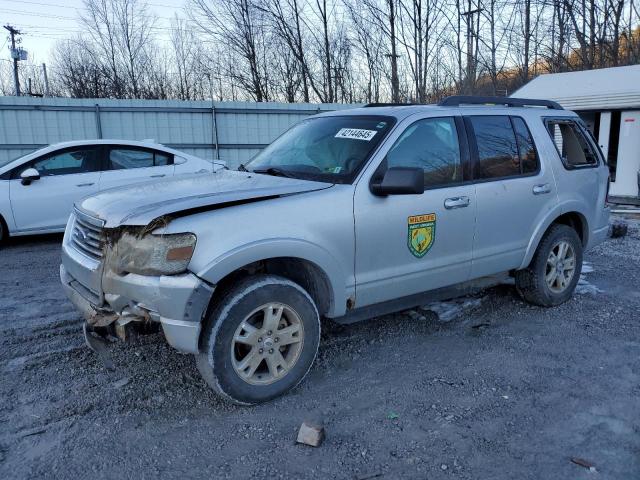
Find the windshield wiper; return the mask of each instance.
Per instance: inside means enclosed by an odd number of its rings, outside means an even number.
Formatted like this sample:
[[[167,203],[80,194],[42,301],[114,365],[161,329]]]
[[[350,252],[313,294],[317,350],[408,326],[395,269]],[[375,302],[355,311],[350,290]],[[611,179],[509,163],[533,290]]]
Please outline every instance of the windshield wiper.
[[[296,176],[282,169],[275,167],[268,167],[270,168],[263,169],[259,169],[253,170],[253,172],[261,174],[265,174],[275,176],[279,176],[289,178],[296,178]]]
[[[241,163],[238,167],[237,171],[249,172],[249,170],[244,166],[245,165]]]

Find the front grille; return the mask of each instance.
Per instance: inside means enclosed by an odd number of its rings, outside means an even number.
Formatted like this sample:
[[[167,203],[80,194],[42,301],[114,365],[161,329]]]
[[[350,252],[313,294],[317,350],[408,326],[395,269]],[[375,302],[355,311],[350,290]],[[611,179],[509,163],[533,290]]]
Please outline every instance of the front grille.
[[[76,217],[71,234],[71,242],[76,249],[85,255],[96,260],[101,260],[103,256],[104,239],[102,227],[104,222],[77,211],[75,213]]]

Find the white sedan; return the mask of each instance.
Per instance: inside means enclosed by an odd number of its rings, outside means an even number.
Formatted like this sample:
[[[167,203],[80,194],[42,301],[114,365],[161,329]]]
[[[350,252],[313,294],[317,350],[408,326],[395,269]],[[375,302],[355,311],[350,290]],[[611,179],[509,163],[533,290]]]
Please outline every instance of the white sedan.
[[[211,172],[213,167],[210,162],[161,145],[149,142],[114,140],[88,140],[59,143],[45,147],[0,166],[0,240],[9,236],[63,232],[75,201],[108,188],[185,173]]]

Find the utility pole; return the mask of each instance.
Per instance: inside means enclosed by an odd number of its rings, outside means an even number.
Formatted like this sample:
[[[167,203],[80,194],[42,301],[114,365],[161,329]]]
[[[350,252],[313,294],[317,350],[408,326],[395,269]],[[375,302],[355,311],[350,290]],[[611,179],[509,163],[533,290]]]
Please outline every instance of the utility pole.
[[[49,85],[47,72],[46,65],[44,62],[42,65],[43,72],[44,86],[44,96],[47,97],[49,96]]]
[[[19,82],[18,69],[19,53],[16,47],[16,36],[20,35],[20,31],[19,31],[10,25],[5,25],[4,28],[9,31],[10,35],[11,43],[11,55],[13,60],[14,68],[14,80],[15,92],[16,96],[20,96],[20,86]]]
[[[467,28],[467,70],[466,75],[467,93],[469,94],[473,93],[473,84],[475,80],[475,71],[476,69],[474,55],[474,36],[477,40],[478,35],[475,29],[474,15],[479,15],[483,8],[478,8],[472,9],[472,0],[468,0],[468,10],[465,12],[461,12],[460,15],[465,17]],[[479,25],[479,17],[478,19],[478,27]]]

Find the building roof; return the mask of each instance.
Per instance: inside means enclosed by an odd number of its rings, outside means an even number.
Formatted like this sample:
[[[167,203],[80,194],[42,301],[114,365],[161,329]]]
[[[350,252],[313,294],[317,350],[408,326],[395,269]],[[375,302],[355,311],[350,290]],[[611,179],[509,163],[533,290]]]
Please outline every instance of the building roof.
[[[550,99],[558,102],[565,108],[573,110],[593,110],[627,108],[640,108],[640,65],[634,65],[593,70],[540,75],[513,93],[511,97]]]

